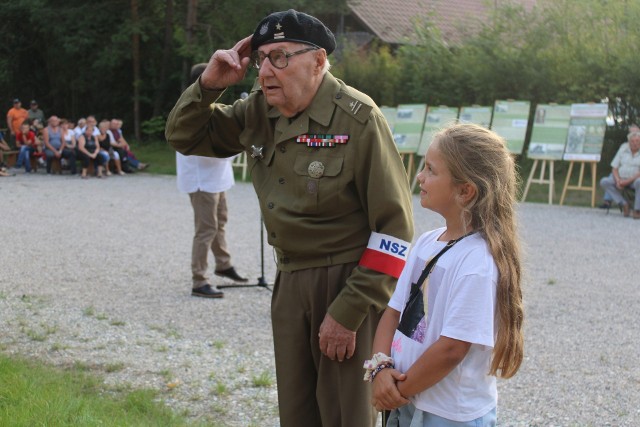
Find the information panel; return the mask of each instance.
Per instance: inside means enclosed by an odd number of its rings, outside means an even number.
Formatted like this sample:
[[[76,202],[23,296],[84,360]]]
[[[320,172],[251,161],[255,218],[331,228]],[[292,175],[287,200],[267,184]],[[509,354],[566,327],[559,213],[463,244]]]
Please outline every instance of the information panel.
[[[608,114],[608,104],[571,104],[570,121],[566,146],[563,159],[570,161],[590,161],[597,162],[600,160],[606,127],[606,118]]]
[[[528,157],[532,159],[549,160],[562,160],[567,138],[569,128],[571,105],[539,104],[536,108],[531,137],[528,149]]]
[[[463,106],[460,111],[459,118],[459,123],[470,123],[477,124],[486,128],[489,129],[491,124],[492,110],[491,106],[477,106]]]
[[[444,127],[454,123],[457,121],[458,113],[458,108],[453,108],[445,106],[438,106],[434,107],[428,107],[423,131],[418,152],[419,155],[425,155],[435,133]]]
[[[494,107],[493,118],[491,128],[506,140],[509,151],[515,154],[522,154],[527,129],[530,106],[530,101],[496,100]]]
[[[383,106],[379,108],[387,121],[390,129],[393,132],[396,119],[397,112],[397,108],[395,107],[389,107]]]
[[[396,144],[400,153],[415,153],[418,149],[422,133],[427,108],[427,104],[402,104],[397,107],[396,116],[393,133]]]

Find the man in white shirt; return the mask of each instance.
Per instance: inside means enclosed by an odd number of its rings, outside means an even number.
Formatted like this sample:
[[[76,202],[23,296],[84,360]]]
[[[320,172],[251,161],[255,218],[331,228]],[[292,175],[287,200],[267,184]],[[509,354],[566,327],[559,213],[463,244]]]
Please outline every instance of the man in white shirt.
[[[226,277],[238,282],[247,282],[246,278],[239,276],[232,264],[225,237],[225,225],[227,221],[227,208],[225,192],[233,186],[234,182],[231,159],[224,159],[196,156],[185,156],[176,152],[177,172],[177,186],[180,191],[189,194],[194,213],[195,234],[193,239],[192,252],[192,296],[211,298],[222,298],[224,293],[215,286],[211,285],[208,273],[208,253],[211,249],[215,259],[215,275]]]

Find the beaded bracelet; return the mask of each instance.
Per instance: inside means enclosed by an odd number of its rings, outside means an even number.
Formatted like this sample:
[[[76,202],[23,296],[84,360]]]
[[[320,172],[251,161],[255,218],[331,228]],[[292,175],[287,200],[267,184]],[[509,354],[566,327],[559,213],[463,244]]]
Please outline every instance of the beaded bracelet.
[[[371,373],[369,378],[369,382],[373,382],[377,374],[384,369],[389,368],[394,368],[394,365],[390,364],[381,364],[372,372]]]

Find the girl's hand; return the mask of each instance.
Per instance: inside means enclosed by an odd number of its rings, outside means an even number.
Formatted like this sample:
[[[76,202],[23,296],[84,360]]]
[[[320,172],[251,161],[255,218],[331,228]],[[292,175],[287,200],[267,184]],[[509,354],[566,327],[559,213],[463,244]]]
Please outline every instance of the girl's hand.
[[[396,409],[409,403],[409,400],[400,394],[397,385],[397,381],[403,381],[406,379],[406,375],[393,368],[387,368],[382,370],[376,375],[372,384],[372,405],[379,411]]]

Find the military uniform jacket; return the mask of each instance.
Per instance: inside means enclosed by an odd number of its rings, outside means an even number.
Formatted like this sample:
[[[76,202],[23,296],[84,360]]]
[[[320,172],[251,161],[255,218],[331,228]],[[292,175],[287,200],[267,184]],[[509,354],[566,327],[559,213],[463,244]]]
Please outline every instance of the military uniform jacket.
[[[359,260],[368,244],[372,231],[410,242],[413,235],[411,200],[408,179],[387,123],[379,109],[371,99],[327,73],[310,106],[293,120],[285,117],[275,108],[268,105],[259,86],[254,87],[249,97],[229,105],[213,103],[223,92],[200,89],[199,80],[185,91],[169,115],[166,130],[167,141],[178,151],[187,155],[226,157],[245,151],[249,162],[249,169],[262,212],[269,242],[276,250],[279,270],[287,271],[341,264]],[[385,309],[397,279],[358,265],[354,270],[340,294],[329,308],[329,314],[346,328],[356,330],[372,305],[379,310]]]

